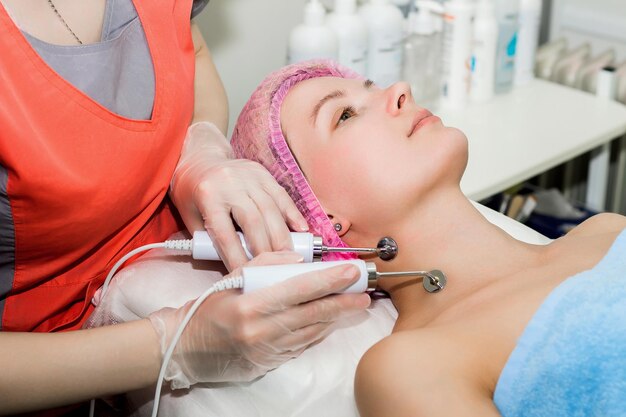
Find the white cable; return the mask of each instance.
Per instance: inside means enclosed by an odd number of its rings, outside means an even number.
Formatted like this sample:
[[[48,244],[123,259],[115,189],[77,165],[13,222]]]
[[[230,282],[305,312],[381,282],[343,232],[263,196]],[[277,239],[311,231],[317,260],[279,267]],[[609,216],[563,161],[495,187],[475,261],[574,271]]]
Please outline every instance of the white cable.
[[[157,384],[155,391],[154,402],[153,406],[152,417],[157,417],[161,390],[166,370],[175,348],[186,326],[189,322],[194,314],[205,299],[212,294],[216,292],[220,292],[225,290],[239,288],[243,288],[243,278],[240,276],[235,276],[220,280],[211,287],[196,300],[182,321],[169,346],[165,353],[159,374]]]
[[[113,267],[106,278],[101,291],[100,299],[103,299],[105,295],[111,280],[117,271],[127,260],[144,251],[156,248],[163,248],[184,251],[191,251],[193,243],[192,240],[170,240],[162,242],[144,245],[131,251],[119,260]]]
[[[193,304],[185,316],[166,351],[164,355],[156,386],[153,407],[152,417],[157,417],[160,399],[161,390],[167,367],[177,344],[185,328],[203,301],[213,293],[230,289],[243,288],[243,276],[239,275],[223,279],[217,282],[202,294]],[[199,257],[195,259],[213,259],[206,257],[209,246],[210,239],[201,236],[196,242],[199,245],[197,254],[194,250],[194,240],[170,240],[162,242],[145,245],[133,250],[120,259],[113,267],[107,276],[101,290],[100,299],[103,299],[108,289],[111,280],[120,267],[129,259],[141,252],[156,248],[163,248],[184,251],[192,251]],[[312,253],[311,234],[305,233],[296,234],[292,232],[292,236],[297,235],[304,235],[307,239],[305,243],[299,245],[307,249],[305,253]],[[283,279],[296,275],[298,271],[288,270]],[[95,400],[92,400],[90,407],[90,417],[94,417]],[[308,263],[308,268],[314,267],[317,269],[322,265],[312,264]],[[288,267],[293,267],[293,265],[288,265]],[[308,262],[312,262],[311,258]],[[331,266],[327,264],[326,267]],[[300,264],[301,267],[305,266]]]
[[[169,240],[163,242],[144,245],[131,251],[119,260],[113,267],[107,276],[102,287],[100,298],[102,300],[107,292],[110,282],[117,271],[126,261],[141,252],[156,248],[164,248],[185,251],[192,251],[192,240]],[[91,399],[90,406],[89,417],[94,417],[95,407],[95,399]]]

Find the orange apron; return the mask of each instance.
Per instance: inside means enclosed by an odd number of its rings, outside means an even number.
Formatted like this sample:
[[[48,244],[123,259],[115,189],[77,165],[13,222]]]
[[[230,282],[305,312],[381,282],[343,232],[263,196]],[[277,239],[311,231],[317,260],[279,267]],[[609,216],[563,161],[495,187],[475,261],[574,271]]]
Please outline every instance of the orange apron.
[[[190,30],[191,0],[133,0],[146,35],[154,66],[156,86],[152,120],[132,120],[112,113],[75,88],[52,70],[36,53],[0,4],[0,164],[7,172],[7,194],[14,223],[14,276],[0,276],[9,292],[0,302],[1,330],[48,332],[79,329],[93,309],[90,300],[116,261],[131,250],[144,244],[165,240],[173,232],[183,227],[167,195],[168,185],[177,162],[186,130],[192,118],[195,56]]]

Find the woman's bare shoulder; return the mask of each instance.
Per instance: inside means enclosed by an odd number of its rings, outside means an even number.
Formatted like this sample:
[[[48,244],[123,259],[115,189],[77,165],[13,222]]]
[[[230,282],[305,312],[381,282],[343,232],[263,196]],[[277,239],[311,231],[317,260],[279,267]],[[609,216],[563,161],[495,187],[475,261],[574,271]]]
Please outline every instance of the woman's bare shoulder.
[[[608,233],[616,233],[621,231],[626,228],[626,216],[614,213],[602,213],[591,217],[570,231],[568,235],[587,236]]]
[[[557,239],[551,243],[547,258],[547,262],[555,268],[557,272],[566,270],[571,272],[568,277],[583,270],[592,268],[605,256],[617,237],[626,227],[626,217],[615,213],[602,213],[588,219],[573,229],[564,236]]]
[[[355,396],[361,417],[383,416],[387,417],[404,416],[461,416],[472,415],[495,416],[499,415],[491,399],[491,393],[481,388],[481,384],[472,376],[471,365],[456,342],[454,337],[436,329],[419,329],[394,333],[372,347],[360,361],[355,378]]]

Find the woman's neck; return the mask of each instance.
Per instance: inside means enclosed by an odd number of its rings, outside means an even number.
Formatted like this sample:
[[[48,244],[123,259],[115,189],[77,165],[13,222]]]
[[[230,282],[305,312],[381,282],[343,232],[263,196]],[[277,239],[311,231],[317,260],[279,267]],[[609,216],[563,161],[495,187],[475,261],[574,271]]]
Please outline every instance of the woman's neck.
[[[388,234],[398,242],[399,250],[397,258],[389,263],[377,262],[379,270],[407,271],[440,269],[445,273],[448,281],[446,288],[438,293],[432,294],[425,292],[419,279],[388,278],[378,284],[390,293],[402,320],[410,317],[411,325],[421,327],[451,307],[499,279],[540,264],[545,254],[545,248],[520,242],[489,222],[457,188],[441,191],[416,205],[414,210],[392,225]]]

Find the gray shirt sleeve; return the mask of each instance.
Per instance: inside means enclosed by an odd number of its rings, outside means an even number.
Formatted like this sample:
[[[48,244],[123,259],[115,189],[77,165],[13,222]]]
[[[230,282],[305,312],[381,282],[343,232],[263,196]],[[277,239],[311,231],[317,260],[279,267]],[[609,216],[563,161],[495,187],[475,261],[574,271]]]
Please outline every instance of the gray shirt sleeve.
[[[192,19],[198,15],[205,7],[208,4],[209,0],[193,0],[193,4],[192,8],[191,17]]]

